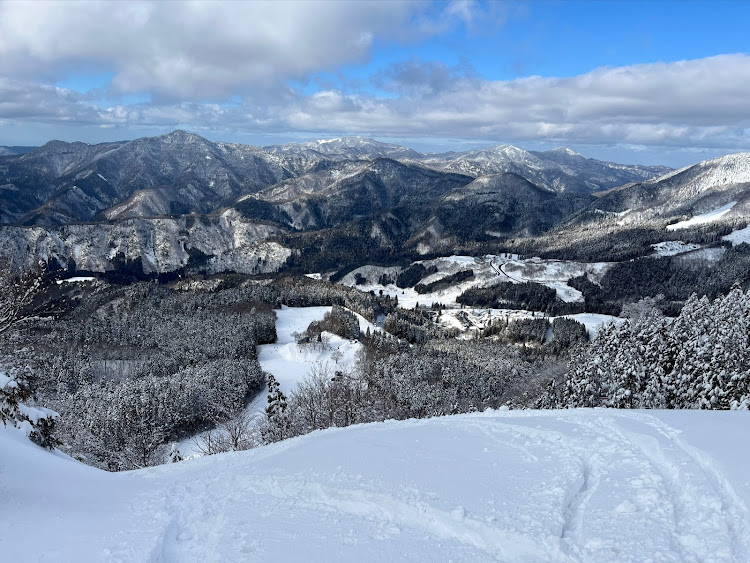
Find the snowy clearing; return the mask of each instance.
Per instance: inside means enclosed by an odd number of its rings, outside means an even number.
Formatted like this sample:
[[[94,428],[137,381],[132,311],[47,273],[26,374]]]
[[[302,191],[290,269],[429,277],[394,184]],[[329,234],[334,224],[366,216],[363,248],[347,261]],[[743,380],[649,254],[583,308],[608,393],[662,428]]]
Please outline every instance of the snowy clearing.
[[[654,256],[663,257],[672,256],[696,250],[701,247],[697,244],[693,243],[686,243],[682,241],[665,241],[656,244],[652,244],[651,247],[654,251]]]
[[[0,429],[2,502],[0,506],[0,549],[7,561],[156,561],[167,562],[244,561],[584,561],[750,561],[750,478],[750,452],[743,446],[750,428],[750,412],[570,410],[566,411],[499,411],[432,419],[382,423],[327,430],[254,450],[213,456],[126,473],[106,473],[36,447],[14,429]]]
[[[585,326],[590,338],[595,338],[602,326],[609,323],[615,323],[619,324],[625,321],[625,319],[609,315],[594,313],[578,313],[580,314],[565,315],[565,317],[576,321]]]
[[[58,285],[62,285],[64,283],[76,283],[93,282],[98,279],[94,277],[85,277],[77,276],[79,277],[74,277],[58,280],[57,279],[55,283]]]
[[[358,353],[363,348],[360,342],[347,340],[327,332],[323,332],[323,342],[298,345],[294,335],[305,331],[311,322],[322,320],[326,313],[330,312],[332,308],[328,306],[312,307],[283,307],[275,311],[277,318],[276,324],[277,343],[257,346],[258,358],[262,369],[275,377],[285,395],[289,396],[313,369],[339,370],[346,371],[354,368]],[[177,442],[177,448],[183,457],[202,457],[201,446],[205,446],[205,437],[208,432],[202,432]],[[250,416],[262,415],[267,405],[267,389],[262,389],[245,408]],[[358,319],[361,331],[365,333],[368,329],[372,332],[383,331],[357,313],[353,313]]]
[[[258,359],[263,370],[274,375],[286,396],[295,390],[298,382],[305,378],[313,367],[327,367],[346,370],[353,367],[358,353],[362,346],[358,341],[349,341],[329,333],[324,333],[324,342],[298,345],[294,333],[303,333],[312,322],[320,320],[331,311],[332,307],[308,307],[292,308],[284,306],[276,312],[276,318],[277,343],[258,346]],[[252,411],[265,409],[266,394],[261,392],[251,406]],[[376,328],[358,315],[361,329],[365,332],[368,326],[373,330]]]
[[[735,200],[723,206],[706,213],[694,216],[690,219],[673,224],[666,227],[669,231],[692,227],[698,225],[714,222],[719,220],[730,211],[737,203]]]
[[[744,243],[750,243],[750,226],[737,230],[725,236],[721,239],[730,241],[734,245],[738,245]]]

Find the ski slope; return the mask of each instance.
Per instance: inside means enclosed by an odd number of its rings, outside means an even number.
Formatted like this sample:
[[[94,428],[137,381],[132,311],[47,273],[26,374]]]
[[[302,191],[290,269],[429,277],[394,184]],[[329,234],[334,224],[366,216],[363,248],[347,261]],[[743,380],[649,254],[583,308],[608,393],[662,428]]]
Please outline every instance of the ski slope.
[[[325,331],[323,343],[297,344],[296,335],[303,333],[312,322],[321,320],[333,308],[324,306],[314,307],[283,307],[275,311],[277,318],[276,325],[277,341],[272,344],[258,346],[258,360],[263,370],[274,375],[284,393],[288,395],[296,389],[298,383],[308,375],[311,369],[320,368],[329,368],[335,370],[349,370],[353,368],[358,354],[362,347],[360,342],[347,340]],[[266,405],[266,393],[260,393],[250,406],[252,411],[263,410]],[[361,316],[354,313],[359,319],[361,332],[381,330]]]
[[[497,411],[432,419],[379,423],[319,432],[255,450],[217,455],[126,473],[110,474],[35,447],[16,430],[0,428],[0,550],[5,561],[190,562],[233,561],[433,561],[437,562],[552,561],[750,561],[750,452],[744,447],[750,426],[750,412],[572,410],[568,411]]]
[[[672,231],[714,222],[721,220],[726,214],[730,212],[737,203],[735,200],[723,206],[706,213],[697,215],[689,219],[670,225],[666,227],[668,231]]]

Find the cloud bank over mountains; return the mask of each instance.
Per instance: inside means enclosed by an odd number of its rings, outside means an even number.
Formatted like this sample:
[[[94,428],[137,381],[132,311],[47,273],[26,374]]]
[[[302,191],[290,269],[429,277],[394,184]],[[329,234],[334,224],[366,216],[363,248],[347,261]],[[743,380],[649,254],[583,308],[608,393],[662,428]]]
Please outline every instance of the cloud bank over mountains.
[[[433,4],[394,2],[189,3],[175,2],[80,3],[47,3],[41,11],[34,3],[4,2],[0,7],[0,125],[34,124],[115,128],[122,138],[132,129],[188,127],[203,131],[267,134],[350,134],[395,138],[444,138],[494,142],[550,142],[560,144],[612,144],[662,147],[747,148],[750,144],[750,55],[727,54],[691,60],[596,68],[578,76],[529,76],[501,81],[481,76],[467,59],[455,64],[416,57],[385,62],[364,78],[352,76],[348,70],[371,63],[375,54],[389,45],[406,45],[461,29],[465,33],[502,33],[505,14],[501,5],[460,2]],[[101,83],[85,89],[75,85],[75,77],[96,76]],[[338,73],[336,84],[325,84],[318,73]]]

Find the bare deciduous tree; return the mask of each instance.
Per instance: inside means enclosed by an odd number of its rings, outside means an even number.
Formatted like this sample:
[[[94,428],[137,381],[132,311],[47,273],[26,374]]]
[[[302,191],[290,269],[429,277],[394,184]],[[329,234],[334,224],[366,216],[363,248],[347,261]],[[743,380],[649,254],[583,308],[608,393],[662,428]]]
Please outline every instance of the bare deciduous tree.
[[[4,333],[17,322],[25,317],[25,309],[33,300],[41,285],[41,280],[37,271],[18,276],[13,275],[9,262],[0,260],[0,334]]]

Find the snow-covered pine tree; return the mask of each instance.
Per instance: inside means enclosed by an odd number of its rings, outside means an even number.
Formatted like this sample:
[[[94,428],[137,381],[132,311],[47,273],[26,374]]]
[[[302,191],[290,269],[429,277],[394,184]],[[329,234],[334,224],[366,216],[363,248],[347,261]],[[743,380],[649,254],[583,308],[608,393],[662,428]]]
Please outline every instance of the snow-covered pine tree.
[[[57,413],[48,409],[37,407],[27,403],[33,402],[34,393],[31,383],[32,369],[28,366],[22,370],[0,371],[0,421],[5,426],[10,425],[24,430],[31,441],[42,447],[50,450],[57,446],[58,442],[53,435]]]
[[[287,412],[287,400],[285,395],[281,390],[280,385],[273,375],[268,375],[268,392],[266,412],[267,426],[263,434],[264,440],[269,443],[279,441],[289,437],[289,418]]]
[[[747,391],[747,375],[750,368],[750,358],[747,352],[750,347],[750,305],[748,297],[737,284],[727,295],[715,301],[712,308],[713,315],[712,334],[714,336],[711,357],[705,386],[708,390],[706,401],[710,404],[710,408],[723,409],[731,408]]]
[[[671,337],[671,342],[676,350],[674,368],[667,376],[668,386],[668,393],[673,398],[668,408],[698,408],[699,399],[701,392],[700,386],[707,366],[707,355],[705,335],[709,321],[707,317],[707,310],[710,305],[708,298],[704,296],[699,298],[694,293],[686,302],[679,316],[673,323]]]
[[[669,337],[669,323],[662,318],[655,322],[650,332],[644,352],[644,363],[646,367],[645,386],[643,393],[642,402],[642,408],[667,408],[672,398],[667,387],[666,375],[673,370],[675,352]]]
[[[572,356],[569,371],[564,390],[564,406],[571,407],[592,407],[599,406],[610,399],[612,388],[609,382],[611,375],[611,363],[621,345],[620,338],[622,333],[614,323],[610,323],[603,326],[588,350],[580,350]]]

